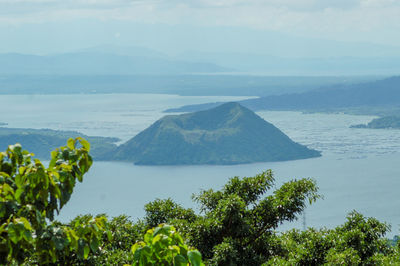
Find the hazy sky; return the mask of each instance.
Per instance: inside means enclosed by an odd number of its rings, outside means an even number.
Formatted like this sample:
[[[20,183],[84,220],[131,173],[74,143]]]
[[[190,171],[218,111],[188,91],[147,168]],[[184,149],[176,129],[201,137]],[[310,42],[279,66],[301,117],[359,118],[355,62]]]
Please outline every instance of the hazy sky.
[[[109,43],[124,45],[142,45],[151,47],[152,42],[166,38],[168,31],[173,32],[171,36],[179,41],[188,33],[201,29],[200,32],[213,31],[216,37],[219,33],[214,29],[223,28],[239,32],[249,31],[256,35],[270,33],[287,36],[299,36],[303,38],[314,38],[350,42],[364,42],[396,46],[400,46],[400,0],[0,0],[0,52],[54,52]],[[199,33],[200,41],[203,33]],[[171,42],[166,46],[173,46]],[[155,44],[152,48],[159,48]]]

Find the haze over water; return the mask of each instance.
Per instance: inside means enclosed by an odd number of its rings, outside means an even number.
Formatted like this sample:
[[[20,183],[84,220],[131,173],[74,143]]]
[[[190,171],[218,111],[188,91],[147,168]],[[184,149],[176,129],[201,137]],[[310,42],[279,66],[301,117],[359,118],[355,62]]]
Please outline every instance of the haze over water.
[[[324,225],[330,227],[343,223],[348,212],[354,209],[368,216],[372,216],[392,224],[392,235],[399,233],[397,223],[400,219],[398,208],[400,201],[397,193],[400,182],[400,168],[392,167],[400,161],[400,130],[351,129],[350,125],[370,122],[373,117],[338,114],[304,114],[297,112],[258,112],[260,116],[272,123],[297,142],[322,151],[323,156],[319,158],[285,162],[263,163],[229,166],[137,166],[127,163],[105,162],[95,162],[82,184],[78,184],[70,201],[62,211],[59,219],[66,221],[79,214],[90,213],[94,214],[106,213],[110,216],[126,214],[136,219],[144,215],[143,205],[156,198],[171,198],[187,207],[194,207],[190,197],[192,193],[197,193],[202,189],[214,188],[219,189],[231,176],[251,176],[268,169],[274,170],[277,186],[293,178],[314,177],[324,198],[306,210],[306,225],[318,227]],[[134,94],[67,95],[0,96],[0,104],[7,113],[0,116],[0,122],[9,122],[9,127],[46,128],[65,130],[76,130],[89,135],[120,137],[123,142],[129,139],[164,115],[162,111],[168,108],[189,104],[217,101],[231,101],[243,99],[245,97],[187,97],[172,95]],[[285,225],[281,228],[302,227],[302,218],[297,222]]]

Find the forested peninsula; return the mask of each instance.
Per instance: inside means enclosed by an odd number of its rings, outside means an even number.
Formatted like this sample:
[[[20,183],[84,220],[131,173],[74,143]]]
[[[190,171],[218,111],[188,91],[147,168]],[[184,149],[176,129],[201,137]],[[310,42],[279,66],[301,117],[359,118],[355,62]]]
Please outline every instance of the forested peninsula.
[[[400,129],[400,116],[387,116],[383,117],[374,119],[370,122],[367,124],[361,124],[350,126],[353,128],[361,128],[380,129]]]
[[[91,153],[94,159],[100,159],[105,160],[109,157],[111,152],[116,148],[115,142],[120,140],[117,138],[90,136],[74,131],[65,131],[46,129],[13,128],[0,127],[0,150],[4,150],[11,144],[20,143],[25,148],[34,152],[36,157],[43,159],[50,159],[50,152],[56,148],[65,144],[68,138],[82,137],[88,140],[92,145]]]

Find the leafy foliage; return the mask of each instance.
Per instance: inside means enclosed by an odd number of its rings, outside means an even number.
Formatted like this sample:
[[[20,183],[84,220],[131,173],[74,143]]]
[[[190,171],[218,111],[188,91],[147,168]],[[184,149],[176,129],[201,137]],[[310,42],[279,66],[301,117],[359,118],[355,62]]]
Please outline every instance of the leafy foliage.
[[[173,201],[173,200],[169,198],[165,200],[158,199],[145,205],[145,209],[146,213],[145,222],[148,229],[155,227],[160,224],[165,223],[171,220],[176,219],[184,220],[188,222],[193,222],[197,217],[195,213],[192,209],[186,209],[182,207],[178,204]]]
[[[82,259],[88,258],[90,251],[95,252],[99,246],[99,236],[105,227],[106,221],[105,217],[98,217],[87,221],[77,220],[72,226],[64,226],[58,223],[48,224],[48,221],[53,221],[55,212],[59,213],[62,208],[69,200],[73,191],[76,181],[82,182],[83,176],[90,168],[93,160],[89,154],[90,144],[82,138],[68,139],[67,146],[59,148],[51,153],[51,160],[47,168],[37,159],[32,158],[33,154],[23,150],[19,144],[9,146],[6,151],[0,153],[0,263],[4,264],[11,261],[22,262],[28,257],[35,258],[39,264],[55,263],[62,253],[65,257],[72,252]]]
[[[362,215],[354,211],[348,215],[347,222],[343,225],[331,230],[326,229],[318,230],[311,228],[305,231],[292,230],[283,234],[276,239],[279,243],[276,255],[268,261],[267,265],[275,265],[279,264],[288,265],[377,265],[396,265],[400,263],[399,250],[390,246],[388,240],[382,237],[388,232],[389,226],[378,221],[374,218],[366,218]]]
[[[296,180],[286,183],[270,195],[266,195],[267,191],[274,186],[274,179],[270,170],[258,175],[241,179],[237,177],[233,178],[219,191],[208,190],[194,196],[194,200],[199,203],[202,214],[190,219],[184,219],[179,215],[173,213],[187,213],[191,210],[185,210],[177,204],[172,204],[170,199],[164,201],[158,200],[146,205],[146,221],[150,224],[162,221],[174,224],[187,240],[189,244],[196,247],[211,265],[227,264],[236,265],[260,265],[268,259],[273,248],[273,241],[274,231],[282,222],[295,220],[297,215],[304,210],[307,200],[311,203],[319,197],[316,186],[314,181],[309,179]],[[154,215],[154,209],[160,210]]]
[[[121,215],[111,219],[107,223],[107,232],[102,237],[100,252],[91,254],[86,261],[86,265],[122,265],[127,264],[133,261],[133,255],[131,251],[131,248],[137,241],[142,239],[145,232],[145,227],[143,222],[139,221],[134,223],[125,215]]]
[[[144,236],[144,241],[138,242],[132,246],[132,252],[134,255],[134,261],[133,265],[169,265],[184,266],[188,265],[199,266],[203,265],[200,252],[196,250],[188,248],[184,243],[182,238],[173,226],[162,224],[153,229],[149,229]]]

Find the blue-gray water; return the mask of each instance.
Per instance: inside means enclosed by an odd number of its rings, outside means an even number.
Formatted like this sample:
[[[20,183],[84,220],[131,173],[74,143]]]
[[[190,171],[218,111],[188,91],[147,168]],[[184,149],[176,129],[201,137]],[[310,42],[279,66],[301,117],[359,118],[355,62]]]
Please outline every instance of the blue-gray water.
[[[294,140],[324,152],[322,157],[313,159],[272,163],[264,163],[230,166],[136,166],[128,163],[96,162],[82,183],[77,186],[71,200],[58,218],[65,221],[78,214],[89,213],[106,213],[113,216],[125,213],[135,218],[143,217],[143,205],[156,198],[165,198],[170,197],[187,207],[194,207],[190,198],[192,193],[198,193],[200,189],[219,188],[232,176],[251,176],[267,169],[273,169],[278,185],[293,178],[311,177],[316,179],[324,198],[308,208],[306,212],[306,225],[318,227],[323,225],[330,227],[343,223],[348,212],[354,209],[368,216],[373,216],[390,223],[393,229],[391,235],[399,233],[398,226],[400,222],[400,198],[397,193],[400,186],[400,130],[350,129],[349,125],[369,122],[374,117],[368,116],[356,116],[341,114],[302,114],[298,112],[258,112],[260,116],[277,126]],[[225,100],[243,99],[239,97],[187,97],[172,95],[132,94],[116,95],[66,95],[0,96],[0,105],[4,111],[0,114],[0,122],[7,122],[9,127],[23,127],[77,130],[90,135],[113,136],[126,140],[145,128],[162,116],[162,110],[180,105]],[[302,228],[302,218],[297,222],[285,225],[281,229],[292,227]]]

